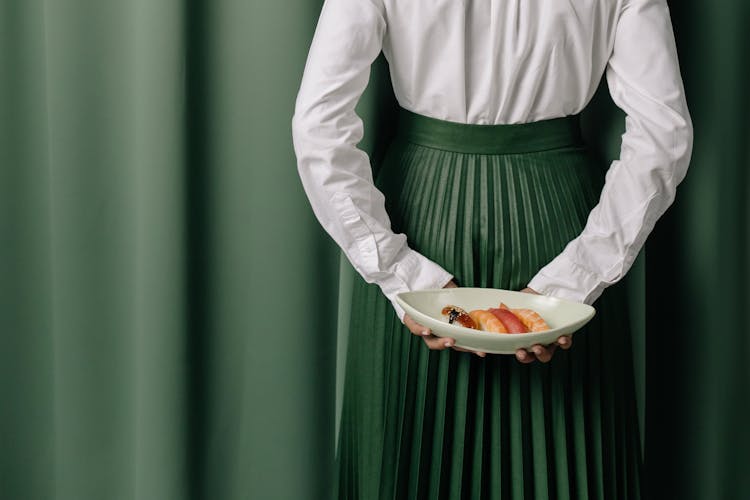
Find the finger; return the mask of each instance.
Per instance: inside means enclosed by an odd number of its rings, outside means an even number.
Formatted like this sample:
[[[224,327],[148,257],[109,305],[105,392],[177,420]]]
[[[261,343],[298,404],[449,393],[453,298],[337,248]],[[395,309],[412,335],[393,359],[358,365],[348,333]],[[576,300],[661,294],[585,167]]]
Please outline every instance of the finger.
[[[428,337],[432,335],[430,329],[418,323],[412,318],[408,314],[404,314],[404,323],[411,332],[413,334],[422,337]]]
[[[565,336],[561,336],[557,339],[557,343],[562,349],[566,350],[569,349],[572,345],[572,338],[573,337],[564,335]]]
[[[533,352],[529,352],[524,349],[516,349],[516,357],[519,362],[526,364],[533,362],[536,358]]]
[[[420,326],[410,315],[406,314],[404,316],[404,323],[407,327],[412,333],[417,334],[419,333],[419,326]]]
[[[443,350],[447,348],[455,346],[455,340],[448,337],[443,337],[431,336],[429,337],[423,337],[423,340],[428,347],[433,350]]]
[[[487,354],[481,351],[476,351],[468,349],[463,348],[458,346],[454,346],[453,349],[456,350],[464,352],[469,352],[474,353],[480,357],[485,357],[486,355]]]
[[[545,363],[550,361],[556,347],[556,343],[546,347],[539,344],[532,345],[532,350],[536,356],[537,359],[542,362]]]

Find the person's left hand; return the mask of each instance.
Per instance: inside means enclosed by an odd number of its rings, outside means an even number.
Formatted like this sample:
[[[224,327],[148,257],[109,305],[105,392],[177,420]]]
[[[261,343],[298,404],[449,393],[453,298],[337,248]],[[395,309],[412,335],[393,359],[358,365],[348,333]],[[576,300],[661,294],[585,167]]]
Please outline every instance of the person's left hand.
[[[516,350],[516,357],[519,362],[527,364],[537,360],[541,362],[549,362],[558,346],[565,350],[569,349],[572,345],[572,336],[563,335],[559,337],[555,343],[544,346],[540,344],[533,345],[530,350],[520,348]],[[519,291],[540,295],[537,291],[527,287]]]

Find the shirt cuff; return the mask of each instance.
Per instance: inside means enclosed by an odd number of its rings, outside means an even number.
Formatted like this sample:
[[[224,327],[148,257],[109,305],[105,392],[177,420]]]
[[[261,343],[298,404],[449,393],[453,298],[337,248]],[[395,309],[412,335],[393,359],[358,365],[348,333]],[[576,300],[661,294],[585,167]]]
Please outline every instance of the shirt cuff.
[[[567,253],[563,252],[541,269],[537,273],[527,284],[526,286],[542,294],[591,305],[611,283],[601,279],[597,275],[570,258]]]
[[[378,283],[385,296],[389,299],[399,319],[403,324],[405,312],[398,304],[396,300],[396,294],[408,291],[434,289],[441,289],[453,279],[455,276],[433,261],[407,246],[399,253],[391,274],[385,279]]]

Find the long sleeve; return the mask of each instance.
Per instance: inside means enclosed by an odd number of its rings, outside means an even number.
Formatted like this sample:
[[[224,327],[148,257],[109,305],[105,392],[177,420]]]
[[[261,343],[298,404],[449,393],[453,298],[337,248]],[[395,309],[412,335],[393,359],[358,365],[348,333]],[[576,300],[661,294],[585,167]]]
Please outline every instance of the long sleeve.
[[[409,247],[406,234],[392,232],[383,193],[375,187],[368,155],[357,146],[363,136],[363,122],[355,112],[355,107],[368,83],[372,64],[380,52],[386,27],[383,5],[376,0],[326,0],[323,5],[308,55],[292,118],[292,133],[299,175],[316,217],[325,230],[341,248],[357,272],[369,283],[376,283],[391,302],[399,319],[403,322],[404,311],[395,301],[396,294],[405,291],[444,287],[454,276],[434,262]]]
[[[692,152],[693,126],[687,107],[670,16],[666,0],[632,0],[624,2],[617,25],[613,47],[606,69],[606,78],[612,99],[626,114],[626,130],[623,135],[619,159],[612,162],[605,176],[605,182],[597,205],[593,208],[581,233],[566,245],[562,252],[535,275],[527,285],[540,293],[591,304],[600,296],[605,288],[617,282],[627,273],[656,223],[674,200],[677,186],[686,175]]]

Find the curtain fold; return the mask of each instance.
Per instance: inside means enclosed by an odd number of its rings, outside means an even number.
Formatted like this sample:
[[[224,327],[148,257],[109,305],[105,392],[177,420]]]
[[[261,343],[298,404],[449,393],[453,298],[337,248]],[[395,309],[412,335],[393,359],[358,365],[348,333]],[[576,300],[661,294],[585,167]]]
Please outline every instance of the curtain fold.
[[[285,6],[271,3],[150,1],[119,2],[2,0],[0,12],[0,294],[0,499],[326,498],[333,453],[338,253],[311,215],[295,169],[290,127],[294,98],[320,4],[296,1],[294,17]]]
[[[674,203],[647,244],[647,325],[647,380],[646,467],[649,489],[655,498],[708,499],[732,499],[745,497],[750,489],[750,427],[750,372],[747,361],[750,350],[746,315],[750,308],[750,245],[750,147],[750,97],[747,92],[750,70],[748,63],[750,2],[723,0],[706,9],[704,4],[692,1],[670,2],[686,91],[696,133],[691,167]]]
[[[259,2],[179,0],[148,1],[0,0],[0,451],[0,500],[329,498],[343,377],[352,268],[313,217],[297,175],[290,128],[296,93],[322,1]],[[749,5],[736,0],[706,4],[688,0],[670,4],[696,136],[693,164],[674,204],[657,228],[626,278],[632,283],[641,420],[645,419],[646,469],[653,498],[735,499],[748,490],[750,373],[745,360],[750,351],[746,330],[749,237],[750,102],[746,91]],[[358,109],[366,124],[362,148],[372,155],[375,170],[392,128],[395,107],[386,64],[381,54]],[[605,159],[618,151],[624,120],[602,86],[584,116],[584,131]]]

